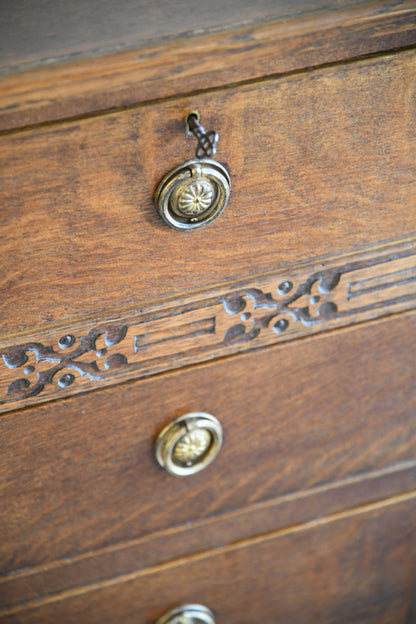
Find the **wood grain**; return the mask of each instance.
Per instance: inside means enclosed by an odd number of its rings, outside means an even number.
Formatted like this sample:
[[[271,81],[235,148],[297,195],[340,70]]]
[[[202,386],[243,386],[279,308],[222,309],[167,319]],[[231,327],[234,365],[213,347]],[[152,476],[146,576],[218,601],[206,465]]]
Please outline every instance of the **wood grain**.
[[[2,283],[0,332],[15,332],[54,321],[208,285],[327,254],[335,254],[416,232],[415,108],[414,101],[416,53],[411,51],[227,90],[184,98],[107,116],[23,132],[1,138],[2,181],[0,218]],[[159,179],[170,167],[194,155],[194,139],[185,136],[183,119],[188,110],[200,109],[205,128],[219,130],[218,160],[228,163],[232,180],[231,202],[221,218],[205,229],[190,233],[173,231],[160,221],[153,204],[152,194]]]
[[[415,493],[388,501],[383,505],[369,506],[286,531],[273,533],[156,567],[146,572],[122,576],[28,605],[18,606],[3,614],[3,623],[36,624],[87,622],[94,624],[109,624],[115,622],[153,624],[164,612],[177,605],[198,602],[213,608],[218,623],[245,624],[262,621],[270,621],[285,624],[302,624],[313,621],[323,624],[342,624],[349,622],[364,624],[387,624],[413,621],[414,605],[413,587],[415,574],[416,500]]]
[[[150,534],[154,532],[302,490],[416,459],[416,423],[414,417],[416,398],[414,354],[415,313],[405,313],[379,321],[318,336],[148,379],[12,413],[1,418],[0,463],[3,537],[0,554],[4,572],[34,566]],[[175,416],[199,409],[215,415],[223,425],[225,441],[220,454],[210,467],[189,479],[171,477],[155,463],[152,446],[158,432]]]
[[[29,21],[26,0],[17,0],[12,9],[32,31],[21,46],[16,27],[8,51],[10,62],[39,60],[39,50],[78,55],[5,69],[0,76],[0,242],[0,334],[7,392],[25,408],[0,417],[1,570],[0,619],[5,622],[101,622],[151,622],[179,602],[202,602],[213,608],[219,623],[296,622],[386,624],[415,621],[416,434],[414,240],[416,229],[416,80],[416,8],[413,1],[314,0],[231,2],[218,14],[218,0],[200,7],[200,15],[188,12],[189,0],[173,0],[177,10],[167,22],[156,19],[168,4],[122,0],[107,35],[114,0],[105,0],[98,18],[77,19],[97,5],[73,0],[55,7],[50,17],[70,13],[54,27],[41,17],[50,0],[40,3]],[[185,136],[183,119],[190,110],[199,110],[206,129],[220,132],[218,159],[231,170],[232,198],[225,215],[207,230],[186,234],[169,230],[157,217],[152,198],[157,183],[167,170],[194,155],[195,141]],[[212,466],[189,479],[172,478],[157,465],[152,450],[157,434],[172,418],[197,409],[215,414],[224,426],[224,446]],[[140,24],[125,16],[144,9]],[[95,45],[118,45],[122,48],[91,51]],[[262,21],[235,24],[239,4],[239,18]],[[90,393],[100,383],[117,385]],[[31,401],[62,398],[32,407]]]
[[[150,535],[72,557],[12,573],[0,578],[0,609],[7,609],[42,599],[49,599],[62,591],[75,590],[82,592],[84,586],[108,581],[122,575],[133,574],[181,558],[229,545],[274,531],[317,521],[326,516],[354,509],[359,506],[379,503],[384,500],[413,490],[416,483],[416,460],[382,470],[375,471],[296,493],[196,522],[155,532]]]
[[[97,389],[198,363],[367,321],[414,308],[416,303],[416,237],[362,251],[298,264],[279,273],[268,272],[245,281],[233,282],[193,294],[187,293],[160,302],[143,304],[139,313],[137,307],[111,310],[94,318],[59,323],[54,327],[39,328],[0,343],[0,412]]]
[[[225,5],[218,0],[196,5],[193,0],[159,0],[155,3],[144,0],[89,0],[88,4],[80,0],[68,0],[64,3],[57,3],[52,0],[43,0],[33,5],[29,0],[2,0],[0,27],[0,54],[1,64],[13,65],[19,63],[48,59],[70,54],[81,55],[99,49],[128,46],[135,42],[143,42],[181,35],[185,36],[189,32],[222,28],[230,24],[275,17],[286,19],[307,12],[341,9],[357,3],[350,0],[333,2],[323,0],[259,0],[254,4],[246,0],[229,0]]]
[[[278,20],[253,23],[202,34],[200,28],[196,36],[170,38],[123,50],[59,60],[2,73],[0,77],[0,129],[4,130],[133,105],[147,101],[292,71],[416,44],[416,12],[413,0],[358,2],[308,2],[303,11],[296,13],[299,2],[291,1],[289,13],[284,20],[281,11],[288,3],[266,1],[252,4],[237,2],[221,5],[221,21],[224,25],[238,5],[238,21],[244,21],[244,11],[250,11],[253,18],[269,5]],[[183,20],[183,9],[187,2],[182,1],[177,12],[171,11],[167,20],[159,20],[156,27],[163,28],[177,20],[182,30],[188,21],[200,16],[201,4]],[[71,46],[76,45],[76,29],[85,27],[85,19],[69,27],[77,12],[56,25],[53,35],[56,45],[62,45],[58,34],[60,28],[69,28]],[[33,26],[17,50],[20,54],[32,43],[35,30]],[[150,25],[142,20],[128,22],[129,29],[137,29],[140,24],[145,27],[146,37],[151,36]],[[111,35],[116,32],[117,20],[126,18],[121,6],[116,18],[111,21]],[[160,13],[161,8],[159,3],[146,3],[148,12]],[[54,11],[70,12],[70,2],[54,6]],[[12,55],[16,47],[16,31],[8,28],[15,38],[6,52]],[[50,29],[50,21],[39,21],[40,14],[38,5],[36,24]],[[38,46],[50,45],[50,37],[35,41]],[[202,6],[209,15],[214,8],[211,1]],[[82,3],[82,12],[90,11],[90,4]],[[93,28],[83,31],[90,41]],[[130,2],[130,7],[137,12],[139,4]],[[327,12],[315,10],[325,4]],[[94,20],[106,13],[104,7]],[[6,43],[7,37],[0,37]]]

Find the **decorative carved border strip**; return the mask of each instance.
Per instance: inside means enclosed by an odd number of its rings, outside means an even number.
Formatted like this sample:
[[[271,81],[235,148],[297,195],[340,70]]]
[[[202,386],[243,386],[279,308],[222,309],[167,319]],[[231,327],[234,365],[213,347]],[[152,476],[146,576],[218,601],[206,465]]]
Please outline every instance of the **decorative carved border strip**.
[[[362,322],[414,308],[416,303],[416,237],[364,251],[303,263],[246,280],[180,296],[160,303],[147,303],[140,310],[131,308],[98,318],[95,323],[90,320],[78,321],[50,329],[42,328],[19,343],[5,342],[0,346],[0,411],[7,411],[18,407],[71,395],[197,363]]]

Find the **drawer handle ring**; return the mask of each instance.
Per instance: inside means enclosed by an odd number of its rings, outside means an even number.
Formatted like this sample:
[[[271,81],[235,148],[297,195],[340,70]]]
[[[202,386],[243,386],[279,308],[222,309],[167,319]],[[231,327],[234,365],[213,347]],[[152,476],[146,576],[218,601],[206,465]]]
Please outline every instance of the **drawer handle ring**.
[[[186,604],[171,610],[162,616],[157,620],[156,624],[215,624],[214,614],[210,609],[202,605],[196,604]]]
[[[195,136],[198,141],[196,152],[196,158],[182,163],[171,170],[164,176],[156,188],[155,197],[155,205],[160,216],[167,225],[177,230],[195,230],[212,223],[224,210],[229,200],[231,184],[228,172],[223,165],[207,157],[215,154],[218,138],[218,133],[214,131],[206,132],[199,122],[197,113],[191,113],[186,119],[187,133]]]
[[[200,412],[192,412],[177,418],[167,425],[158,435],[155,445],[155,455],[158,462],[169,473],[176,476],[186,476],[194,474],[202,470],[212,462],[217,455],[222,445],[222,428],[220,422],[212,415]]]

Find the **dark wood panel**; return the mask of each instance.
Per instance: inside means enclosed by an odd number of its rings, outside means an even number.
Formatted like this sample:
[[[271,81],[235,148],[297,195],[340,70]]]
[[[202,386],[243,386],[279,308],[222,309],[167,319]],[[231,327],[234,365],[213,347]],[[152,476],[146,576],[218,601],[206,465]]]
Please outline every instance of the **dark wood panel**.
[[[218,282],[327,254],[334,254],[416,232],[416,194],[414,78],[416,55],[414,51],[231,89],[68,124],[2,136],[1,247],[0,262],[3,272],[0,331],[18,331],[24,328]],[[172,166],[194,155],[195,140],[184,135],[185,112],[199,108],[205,128],[219,130],[218,160],[226,162],[231,170],[232,192],[230,203],[223,215],[208,228],[192,232],[177,232],[164,225],[154,209],[152,196],[157,182]]]
[[[67,558],[34,568],[25,569],[0,578],[0,609],[20,605],[65,591],[82,591],[83,586],[102,582],[119,576],[133,573],[181,558],[228,545],[273,531],[315,521],[325,516],[347,511],[359,506],[372,504],[414,490],[416,483],[416,461],[399,464],[395,469],[375,471],[327,485],[317,487],[273,500],[248,506],[249,507],[190,524],[155,532],[148,536],[95,551],[90,551],[77,557]]]
[[[298,15],[292,20],[264,21],[187,37],[150,42],[146,45],[83,58],[78,57],[0,73],[0,129],[5,130],[32,124],[132,105],[158,98],[165,98],[184,93],[283,73],[304,68],[410,46],[416,44],[416,12],[413,0],[396,0],[392,2],[373,2],[331,3],[332,11]],[[229,8],[229,3],[221,8],[222,14]],[[204,8],[211,7],[211,3],[204,3]],[[67,2],[61,8],[67,9]],[[257,3],[251,7],[257,10]]]
[[[4,537],[0,546],[4,572],[37,565],[138,537],[176,525],[213,516],[251,504],[416,459],[414,357],[415,313],[392,316],[385,320],[280,345],[276,347],[28,409],[1,418],[0,471]],[[224,426],[224,447],[212,466],[188,479],[171,477],[156,464],[151,445],[161,428],[176,416],[196,409],[214,414]]]
[[[1,618],[4,623],[35,624],[86,622],[90,624],[109,624],[115,622],[153,624],[159,616],[172,607],[186,603],[203,603],[214,610],[218,624],[249,624],[265,621],[293,624],[316,622],[320,624],[384,624],[412,622],[414,613],[414,584],[416,569],[416,504],[414,495],[406,499],[391,500],[384,506],[368,507],[306,525],[251,540],[151,569],[145,574],[131,574],[50,598],[33,605],[17,607]]]
[[[220,27],[230,24],[273,17],[288,18],[307,12],[322,10],[334,10],[356,4],[353,0],[338,0],[334,2],[327,0],[257,0],[255,4],[247,0],[228,0],[226,5],[218,0],[202,3],[191,0],[118,0],[68,0],[62,3],[51,0],[37,0],[36,4],[27,0],[2,0],[0,11],[0,65],[4,66],[71,54],[77,54],[115,46],[124,47],[138,42]]]

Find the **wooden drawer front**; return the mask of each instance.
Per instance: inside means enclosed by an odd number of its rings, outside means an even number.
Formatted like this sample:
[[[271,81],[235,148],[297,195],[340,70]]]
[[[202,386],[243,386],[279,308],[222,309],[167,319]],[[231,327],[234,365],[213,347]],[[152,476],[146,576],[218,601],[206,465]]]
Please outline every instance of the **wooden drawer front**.
[[[61,595],[50,596],[36,604],[18,606],[3,614],[3,624],[46,624],[82,622],[90,624],[111,624],[115,622],[153,624],[166,610],[183,603],[203,603],[215,612],[217,624],[252,624],[269,621],[278,624],[303,624],[311,622],[322,624],[383,624],[414,622],[416,606],[414,592],[416,549],[416,506],[414,494],[405,499],[391,499],[384,504],[369,506],[322,519],[314,523],[268,534],[170,563],[74,590]]]
[[[1,136],[2,171],[0,228],[3,236],[0,263],[5,273],[0,299],[3,310],[0,332],[14,331],[257,272],[314,257],[336,253],[416,232],[415,97],[415,51],[365,60],[195,96],[189,96],[88,119],[64,122]],[[170,168],[194,156],[195,140],[185,136],[184,117],[189,111],[199,109],[205,128],[219,131],[218,160],[228,165],[233,183],[230,204],[222,216],[208,228],[188,233],[174,231],[162,223],[153,207],[153,195],[157,183]]]
[[[416,315],[408,312],[380,321],[314,337],[196,367],[12,413],[0,419],[2,448],[0,456],[1,498],[5,509],[0,559],[4,562],[4,572],[33,566],[109,545],[276,497],[416,458],[414,359],[413,339]],[[214,414],[224,427],[224,446],[213,464],[199,474],[185,478],[171,477],[156,464],[151,446],[159,430],[174,417],[196,409]]]

